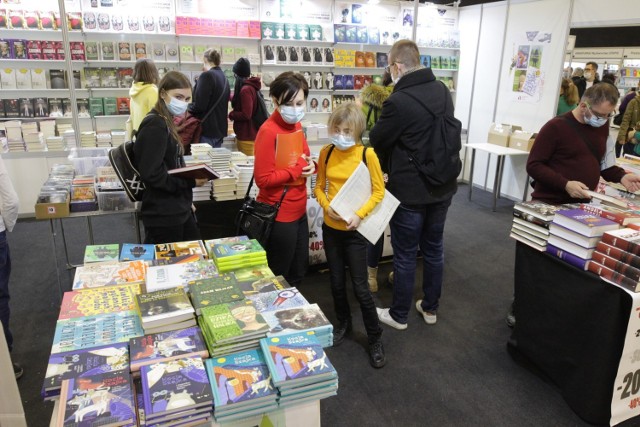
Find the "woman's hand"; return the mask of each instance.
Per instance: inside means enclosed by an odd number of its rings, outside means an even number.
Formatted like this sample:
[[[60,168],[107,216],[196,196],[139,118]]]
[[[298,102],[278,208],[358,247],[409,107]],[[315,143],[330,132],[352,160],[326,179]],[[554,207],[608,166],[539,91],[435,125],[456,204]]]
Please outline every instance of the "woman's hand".
[[[308,177],[314,174],[315,172],[315,164],[309,155],[308,157],[304,154],[300,157],[307,162],[307,164],[302,170],[302,176],[304,177]]]
[[[206,179],[195,179],[195,186],[198,187],[199,187],[203,186],[209,182],[209,180],[205,178]]]
[[[359,225],[361,221],[360,217],[354,214],[353,216],[346,221],[348,230],[356,230]]]
[[[336,221],[343,221],[343,219],[330,207],[328,207],[327,212],[328,216],[332,219]]]

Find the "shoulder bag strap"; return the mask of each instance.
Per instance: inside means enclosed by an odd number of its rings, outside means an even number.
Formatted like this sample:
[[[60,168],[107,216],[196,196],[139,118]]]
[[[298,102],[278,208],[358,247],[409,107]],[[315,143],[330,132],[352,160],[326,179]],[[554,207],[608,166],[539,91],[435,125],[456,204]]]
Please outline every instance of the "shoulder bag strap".
[[[220,102],[224,96],[227,88],[228,86],[228,81],[226,77],[224,79],[224,86],[221,95],[211,108],[201,120],[201,122],[205,122],[206,120],[212,113]]]
[[[564,118],[571,126],[576,132],[580,138],[588,148],[589,150],[599,163],[601,160],[599,157],[595,147],[586,139],[582,130],[578,127],[576,123],[568,118]]]
[[[283,192],[281,197],[280,199],[275,206],[278,210],[288,190],[288,186],[284,186]],[[253,173],[248,187],[245,195],[245,199],[249,197],[250,191],[253,185],[254,180],[254,176]]]

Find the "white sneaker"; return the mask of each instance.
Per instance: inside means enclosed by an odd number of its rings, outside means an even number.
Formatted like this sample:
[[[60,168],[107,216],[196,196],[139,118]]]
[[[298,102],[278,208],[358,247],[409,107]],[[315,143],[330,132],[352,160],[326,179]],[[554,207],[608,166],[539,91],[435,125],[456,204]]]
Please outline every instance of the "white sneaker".
[[[418,300],[416,303],[416,308],[418,312],[422,315],[426,324],[432,325],[436,323],[437,321],[437,317],[436,312],[424,311],[421,306],[422,300]]]
[[[389,308],[381,309],[383,308],[376,308],[379,320],[383,323],[394,328],[399,330],[403,330],[407,329],[407,324],[403,324],[396,321],[392,318],[389,312]]]

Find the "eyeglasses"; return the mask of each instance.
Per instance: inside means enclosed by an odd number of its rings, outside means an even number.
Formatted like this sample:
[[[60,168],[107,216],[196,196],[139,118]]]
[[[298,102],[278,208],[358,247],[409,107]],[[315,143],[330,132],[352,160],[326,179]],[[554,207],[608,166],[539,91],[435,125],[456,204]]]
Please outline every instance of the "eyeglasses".
[[[591,105],[587,102],[585,102],[585,104],[592,115],[596,116],[597,118],[604,119],[610,119],[612,116],[613,118],[614,113],[612,112],[606,115],[602,115],[594,112],[591,107]]]
[[[396,61],[391,63],[384,68],[384,72],[389,73],[390,73],[390,69],[395,65],[401,63]]]

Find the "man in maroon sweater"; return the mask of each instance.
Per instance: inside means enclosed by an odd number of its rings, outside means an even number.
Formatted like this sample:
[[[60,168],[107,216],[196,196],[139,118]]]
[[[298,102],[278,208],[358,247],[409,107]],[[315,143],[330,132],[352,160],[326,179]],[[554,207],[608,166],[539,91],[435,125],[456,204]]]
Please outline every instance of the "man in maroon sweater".
[[[621,183],[628,191],[633,192],[640,190],[640,176],[626,173],[621,167],[613,166],[601,170],[601,163],[605,157],[609,132],[608,122],[620,96],[615,86],[607,83],[598,83],[586,90],[577,107],[566,114],[553,118],[544,125],[537,136],[527,162],[527,172],[535,181],[532,198],[551,204],[583,202],[590,200],[587,190],[595,190],[601,176],[608,181]]]

